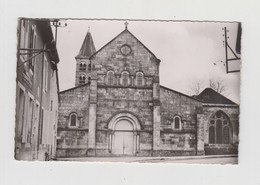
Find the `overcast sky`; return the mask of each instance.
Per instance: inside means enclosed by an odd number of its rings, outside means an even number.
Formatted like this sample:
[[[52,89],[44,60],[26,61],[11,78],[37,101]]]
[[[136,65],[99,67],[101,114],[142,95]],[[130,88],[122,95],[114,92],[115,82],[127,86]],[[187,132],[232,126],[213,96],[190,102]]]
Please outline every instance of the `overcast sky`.
[[[234,102],[239,103],[240,79],[240,73],[234,73],[226,74],[226,68],[222,63],[217,61],[225,61],[225,56],[223,42],[224,40],[222,28],[227,26],[229,39],[228,42],[235,51],[235,45],[237,30],[237,23],[203,22],[167,22],[129,21],[128,30],[133,34],[161,60],[160,69],[160,84],[177,91],[187,94],[189,94],[191,83],[195,82],[199,80],[204,80],[207,87],[210,78],[223,80],[228,89],[225,95]],[[67,27],[58,28],[58,34],[57,45],[60,59],[59,70],[60,90],[64,90],[75,86],[75,74],[76,62],[75,57],[78,53],[89,28],[97,51],[99,49],[125,29],[124,21],[85,21],[68,20],[61,23],[67,23]],[[238,64],[231,69],[238,69]],[[217,65],[212,64],[216,61]]]

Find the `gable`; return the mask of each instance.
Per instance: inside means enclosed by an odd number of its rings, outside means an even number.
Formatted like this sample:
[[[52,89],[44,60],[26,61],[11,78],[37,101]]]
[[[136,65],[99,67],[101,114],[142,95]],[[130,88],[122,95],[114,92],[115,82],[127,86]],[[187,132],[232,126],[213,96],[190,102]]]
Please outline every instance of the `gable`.
[[[71,88],[64,90],[59,92],[59,95],[64,95],[73,93],[78,91],[79,92],[84,92],[87,88],[89,85],[89,83],[84,83],[86,84],[81,85]]]
[[[125,70],[131,74],[129,75],[134,74],[138,71],[142,71],[146,75],[157,75],[159,72],[158,68],[160,60],[143,44],[131,33],[126,29],[108,43],[91,56],[91,61],[95,66],[99,73],[105,73],[110,70],[114,71],[116,73],[120,73]]]
[[[200,103],[201,102],[197,99],[188,95],[182,93],[160,85],[160,96],[165,96],[165,94],[169,94],[169,97],[179,97],[183,99]]]
[[[195,99],[187,95],[162,86],[160,86],[160,92],[161,112],[161,121],[162,127],[167,128],[171,128],[171,124],[173,119],[176,115],[181,117],[182,120],[184,120],[190,124],[194,123],[194,119],[192,122],[193,114],[194,116],[197,112],[198,108],[202,108],[202,103]]]

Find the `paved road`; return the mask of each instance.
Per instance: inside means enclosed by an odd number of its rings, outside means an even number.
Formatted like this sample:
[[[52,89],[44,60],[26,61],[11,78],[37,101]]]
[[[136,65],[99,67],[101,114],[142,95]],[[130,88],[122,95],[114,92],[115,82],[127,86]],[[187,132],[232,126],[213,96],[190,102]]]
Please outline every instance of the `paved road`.
[[[169,157],[96,157],[76,158],[59,158],[56,160],[61,161],[77,161],[96,162],[129,162],[150,163],[174,163],[195,164],[238,164],[238,160],[237,156],[231,156],[228,155],[224,156],[189,156]]]
[[[236,157],[225,157],[221,158],[214,158],[196,159],[184,159],[176,160],[172,159],[154,160],[148,160],[142,162],[149,163],[149,162],[156,163],[175,163],[192,164],[238,164],[238,158]]]

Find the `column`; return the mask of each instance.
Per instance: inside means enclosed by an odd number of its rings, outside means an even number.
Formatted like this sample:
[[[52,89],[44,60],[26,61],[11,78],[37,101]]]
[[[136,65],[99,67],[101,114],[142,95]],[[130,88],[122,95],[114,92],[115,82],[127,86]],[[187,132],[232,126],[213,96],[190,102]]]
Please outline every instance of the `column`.
[[[153,154],[154,156],[159,155],[160,145],[160,132],[161,122],[160,99],[160,89],[159,80],[159,76],[155,76],[153,79]]]
[[[131,86],[132,86],[136,85],[134,83],[134,76],[130,76],[131,82]]]
[[[204,139],[205,135],[204,132],[205,134],[204,129],[204,114],[197,114],[197,130],[196,128],[197,132],[197,144],[196,142],[197,148],[197,155],[203,155],[205,154],[204,147]]]
[[[96,150],[95,152],[96,146],[96,112],[97,94],[97,74],[94,72],[93,71],[90,82],[89,100],[89,122],[88,139],[88,156],[95,156],[96,154]]]

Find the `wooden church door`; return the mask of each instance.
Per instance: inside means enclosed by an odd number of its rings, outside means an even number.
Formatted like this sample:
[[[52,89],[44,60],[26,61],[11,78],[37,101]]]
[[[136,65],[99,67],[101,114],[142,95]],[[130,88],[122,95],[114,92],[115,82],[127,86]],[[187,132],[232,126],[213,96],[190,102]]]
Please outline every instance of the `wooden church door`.
[[[112,150],[113,154],[118,155],[134,155],[134,141],[133,126],[129,121],[125,120],[122,120],[118,122],[115,128],[115,132],[114,134],[112,146]]]

